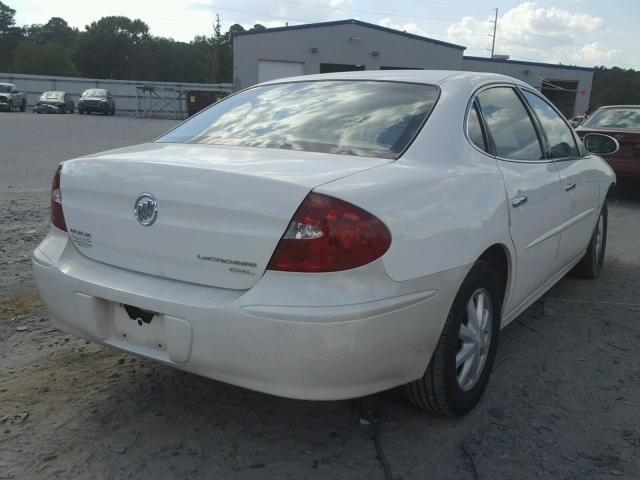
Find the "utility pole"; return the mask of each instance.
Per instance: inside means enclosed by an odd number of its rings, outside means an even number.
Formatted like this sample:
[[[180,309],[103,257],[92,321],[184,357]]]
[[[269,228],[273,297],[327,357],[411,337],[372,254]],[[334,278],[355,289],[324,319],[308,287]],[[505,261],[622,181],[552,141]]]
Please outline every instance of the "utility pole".
[[[493,32],[492,36],[490,33],[490,36],[492,37],[491,58],[495,57],[494,56],[495,52],[495,46],[497,29],[498,17],[498,8],[495,8],[495,17],[494,21],[490,22],[494,24]]]

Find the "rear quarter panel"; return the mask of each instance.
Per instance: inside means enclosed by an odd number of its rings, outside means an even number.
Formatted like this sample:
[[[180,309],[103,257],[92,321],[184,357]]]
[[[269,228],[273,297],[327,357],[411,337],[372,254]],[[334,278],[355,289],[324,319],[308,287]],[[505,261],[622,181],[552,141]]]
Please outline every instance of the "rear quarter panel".
[[[509,233],[509,217],[503,180],[494,158],[480,152],[469,143],[464,134],[466,107],[472,88],[443,88],[441,97],[422,131],[404,155],[393,163],[369,170],[319,187],[316,191],[341,198],[366,209],[381,219],[392,232],[392,245],[383,258],[388,276],[397,281],[405,281],[471,264],[489,247],[495,244],[503,244],[512,259],[513,248]]]

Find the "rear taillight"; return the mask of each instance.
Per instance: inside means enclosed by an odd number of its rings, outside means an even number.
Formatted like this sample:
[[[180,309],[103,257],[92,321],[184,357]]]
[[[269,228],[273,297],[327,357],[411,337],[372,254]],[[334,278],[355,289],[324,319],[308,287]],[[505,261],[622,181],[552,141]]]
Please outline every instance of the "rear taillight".
[[[67,231],[67,228],[63,212],[62,203],[62,198],[60,186],[60,180],[62,168],[62,163],[57,168],[57,169],[52,181],[51,200],[51,224],[60,230]]]
[[[387,251],[391,243],[391,235],[386,226],[377,218],[363,209],[341,200],[317,193],[310,193],[301,204],[276,248],[267,268],[273,270],[303,272],[330,272],[351,269],[367,264],[380,257]]]

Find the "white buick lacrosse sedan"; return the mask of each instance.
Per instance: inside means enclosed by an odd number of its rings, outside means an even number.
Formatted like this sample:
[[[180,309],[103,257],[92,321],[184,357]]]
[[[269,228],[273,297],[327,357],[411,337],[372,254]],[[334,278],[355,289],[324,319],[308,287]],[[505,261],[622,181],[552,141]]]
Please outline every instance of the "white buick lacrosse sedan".
[[[607,194],[616,177],[598,154],[614,153],[618,143],[608,136],[593,134],[582,143],[555,107],[532,87],[512,78],[493,74],[439,71],[365,71],[281,79],[250,88],[211,106],[153,142],[66,161],[57,168],[52,185],[50,233],[34,252],[33,264],[38,287],[54,325],[73,334],[224,382],[284,397],[326,400],[358,397],[401,385],[416,406],[444,415],[463,415],[479,401],[489,379],[501,329],[571,270],[594,279],[602,269],[607,233]]]

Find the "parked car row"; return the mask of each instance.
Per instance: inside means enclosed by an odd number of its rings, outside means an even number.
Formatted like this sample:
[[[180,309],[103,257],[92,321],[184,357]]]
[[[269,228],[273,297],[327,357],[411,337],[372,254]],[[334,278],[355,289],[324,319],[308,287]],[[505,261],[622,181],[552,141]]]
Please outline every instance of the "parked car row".
[[[104,115],[114,115],[116,111],[115,101],[110,91],[106,89],[93,88],[84,91],[78,101],[77,108],[80,114],[102,113]],[[46,91],[41,94],[36,105],[32,108],[34,113],[74,113],[76,107],[70,93],[62,91]],[[18,91],[15,85],[10,83],[0,83],[0,110],[12,112],[17,108],[24,113],[27,105],[25,93]]]
[[[101,113],[104,115],[114,115],[116,110],[114,99],[110,91],[106,89],[93,88],[85,90],[78,101],[78,113],[82,114]],[[34,113],[74,113],[75,109],[75,105],[68,92],[58,91],[47,91],[40,96],[37,104],[33,109]]]

